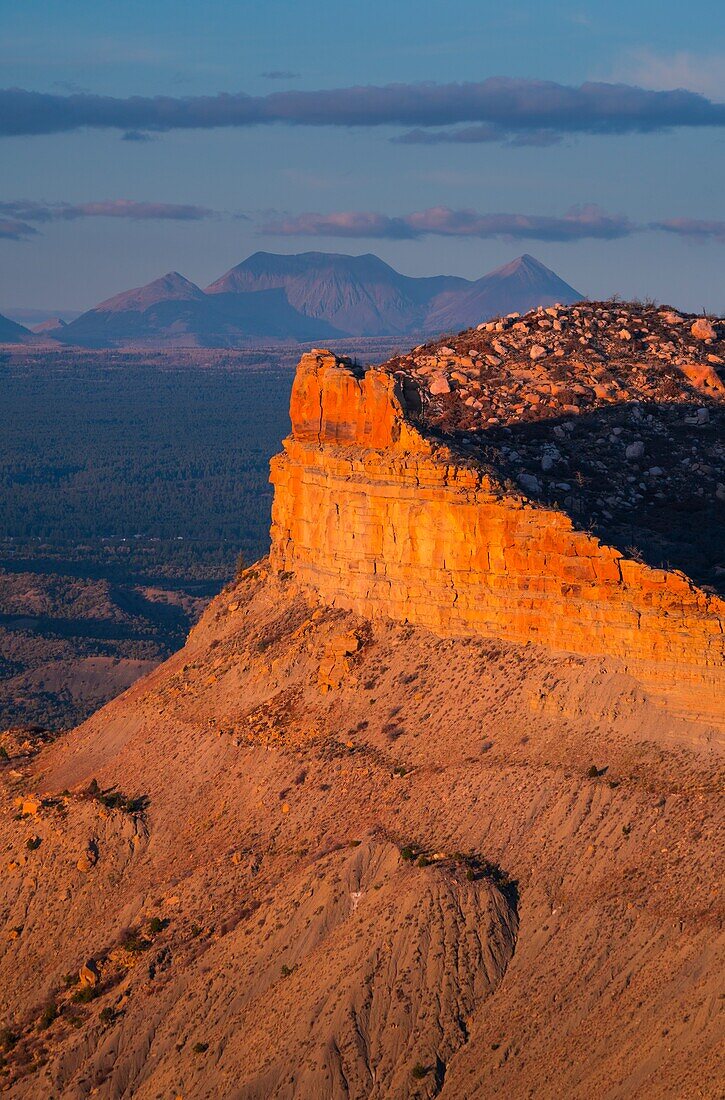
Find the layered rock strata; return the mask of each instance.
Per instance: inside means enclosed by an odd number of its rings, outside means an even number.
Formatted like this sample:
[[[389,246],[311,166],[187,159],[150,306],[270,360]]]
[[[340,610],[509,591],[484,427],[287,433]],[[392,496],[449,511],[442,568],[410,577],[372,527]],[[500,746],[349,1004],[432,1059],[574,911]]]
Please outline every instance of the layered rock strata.
[[[276,570],[293,573],[298,583],[315,588],[324,602],[372,617],[381,616],[425,626],[442,636],[497,636],[520,643],[533,642],[561,651],[615,658],[673,710],[725,729],[723,678],[723,600],[698,587],[681,571],[651,568],[577,526],[569,515],[502,486],[490,470],[461,447],[426,430],[420,411],[424,395],[412,375],[383,368],[364,371],[322,350],[302,356],[291,399],[292,432],[270,467],[274,490],[271,561]]]

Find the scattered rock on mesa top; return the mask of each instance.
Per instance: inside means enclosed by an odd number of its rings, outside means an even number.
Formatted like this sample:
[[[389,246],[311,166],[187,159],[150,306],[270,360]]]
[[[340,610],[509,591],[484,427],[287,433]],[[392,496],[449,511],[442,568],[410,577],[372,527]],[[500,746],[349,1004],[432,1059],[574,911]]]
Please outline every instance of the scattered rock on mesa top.
[[[433,395],[445,394],[451,392],[451,387],[447,378],[443,375],[437,375],[432,381],[429,386],[429,392]]]
[[[541,485],[538,479],[534,474],[524,473],[519,476],[518,480],[523,489],[528,492],[537,493],[541,491]]]
[[[635,460],[641,458],[644,454],[645,449],[643,441],[635,441],[627,446],[625,451],[626,459]]]
[[[695,338],[702,341],[716,339],[716,333],[715,328],[707,318],[703,317],[697,319],[692,325],[690,331]]]

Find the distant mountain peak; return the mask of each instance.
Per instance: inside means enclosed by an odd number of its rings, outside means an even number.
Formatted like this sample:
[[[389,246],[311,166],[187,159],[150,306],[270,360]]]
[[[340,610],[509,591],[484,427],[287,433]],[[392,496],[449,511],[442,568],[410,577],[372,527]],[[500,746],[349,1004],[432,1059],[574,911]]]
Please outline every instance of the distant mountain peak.
[[[185,343],[227,347],[254,339],[302,341],[349,336],[415,337],[457,330],[511,311],[525,312],[535,306],[578,301],[582,296],[532,255],[524,254],[475,281],[453,276],[412,277],[402,274],[371,252],[357,255],[313,251],[292,254],[257,251],[210,284],[205,291],[176,271],[170,271],[147,284],[122,293],[102,303],[54,335],[56,339],[100,346]]]
[[[32,333],[25,327],[0,314],[0,343],[25,343],[28,339],[32,339]]]
[[[141,312],[158,302],[172,300],[205,300],[204,292],[196,285],[179,273],[173,270],[144,285],[118,294],[94,307],[94,312],[116,312],[134,309]]]

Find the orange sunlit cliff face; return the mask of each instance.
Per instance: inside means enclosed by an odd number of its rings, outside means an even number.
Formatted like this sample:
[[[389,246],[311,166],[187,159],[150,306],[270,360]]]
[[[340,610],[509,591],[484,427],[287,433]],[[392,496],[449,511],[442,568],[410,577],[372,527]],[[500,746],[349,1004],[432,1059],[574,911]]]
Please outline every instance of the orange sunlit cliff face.
[[[466,446],[473,432],[434,433],[421,410],[444,379],[453,378],[441,397],[462,406],[461,394],[489,370],[480,353],[446,348],[435,357],[429,348],[419,359],[435,362],[422,376],[411,361],[363,372],[325,352],[311,352],[300,361],[291,401],[292,432],[271,468],[275,488],[271,562],[317,590],[324,601],[368,617],[381,615],[427,627],[445,637],[502,637],[519,643],[536,642],[557,650],[614,657],[677,711],[725,725],[723,678],[723,600],[693,583],[681,570],[654,567],[596,536],[560,507],[548,505],[515,485],[505,489],[495,471]],[[640,372],[629,369],[615,390],[605,391],[602,407],[626,409],[643,394]],[[680,373],[680,391],[667,399],[692,400],[693,363]],[[527,387],[535,388],[530,351],[524,369],[511,363],[509,387],[525,369]],[[593,389],[572,407],[581,418],[598,399]],[[537,372],[545,388],[550,385],[542,366]],[[721,401],[721,391],[712,388],[712,400]],[[547,420],[562,411],[553,406]]]

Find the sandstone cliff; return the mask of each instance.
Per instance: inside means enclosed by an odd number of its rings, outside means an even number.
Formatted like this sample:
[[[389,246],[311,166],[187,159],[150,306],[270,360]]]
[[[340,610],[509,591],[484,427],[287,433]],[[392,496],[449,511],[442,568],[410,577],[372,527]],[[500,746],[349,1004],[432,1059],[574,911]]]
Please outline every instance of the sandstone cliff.
[[[317,590],[325,602],[369,616],[384,616],[428,627],[443,636],[495,636],[522,643],[536,642],[558,650],[615,658],[674,710],[725,727],[723,680],[723,600],[677,569],[652,567],[639,554],[607,543],[556,501],[542,500],[540,480],[533,474],[521,474],[519,486],[501,480],[501,470],[482,458],[482,435],[440,431],[442,418],[471,408],[456,398],[462,380],[485,376],[488,366],[447,346],[424,350],[418,361],[434,365],[422,373],[399,361],[364,372],[324,351],[305,354],[299,365],[291,402],[292,432],[271,467],[274,486],[271,564]],[[640,360],[637,373],[629,369],[626,387],[591,390],[591,406],[564,404],[571,416],[632,404],[651,382]],[[659,405],[670,415],[684,403],[689,415],[695,391],[686,371],[679,369],[679,390],[666,375],[669,399]],[[431,395],[444,395],[444,414],[431,405]],[[562,402],[551,404],[550,422],[562,411]],[[585,370],[578,360],[571,368],[581,380]],[[515,365],[509,368],[509,383],[518,381]],[[524,382],[532,388],[529,361]],[[712,403],[721,399],[714,384]]]

